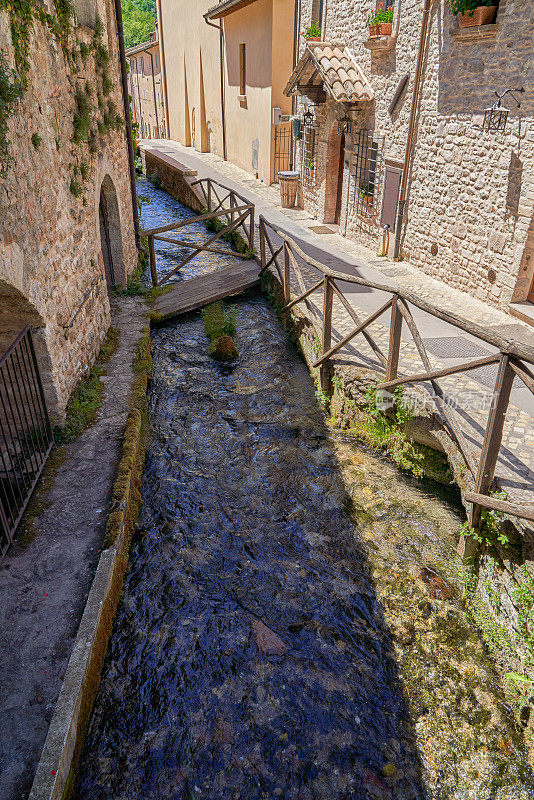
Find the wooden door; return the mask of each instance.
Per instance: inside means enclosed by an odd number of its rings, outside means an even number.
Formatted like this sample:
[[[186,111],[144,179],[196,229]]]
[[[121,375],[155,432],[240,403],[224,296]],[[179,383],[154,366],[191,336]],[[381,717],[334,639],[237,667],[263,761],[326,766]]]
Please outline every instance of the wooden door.
[[[345,147],[345,138],[342,134],[340,142],[339,163],[338,167],[337,186],[336,202],[334,220],[335,224],[340,224],[342,203],[344,169]]]
[[[106,200],[103,194],[101,194],[99,206],[99,217],[100,227],[101,245],[105,271],[105,275],[108,286],[114,286],[115,282],[109,225],[109,220]]]

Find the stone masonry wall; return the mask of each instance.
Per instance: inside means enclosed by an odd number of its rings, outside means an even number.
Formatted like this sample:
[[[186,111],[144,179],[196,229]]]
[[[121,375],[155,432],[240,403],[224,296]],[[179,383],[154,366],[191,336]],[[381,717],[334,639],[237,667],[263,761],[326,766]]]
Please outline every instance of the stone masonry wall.
[[[402,246],[403,256],[429,274],[500,307],[526,298],[534,274],[534,259],[526,257],[533,246],[534,170],[534,88],[528,77],[532,74],[532,18],[534,8],[529,0],[501,0],[492,34],[472,40],[458,38],[458,23],[441,0],[434,0],[431,7],[428,40],[425,52],[419,114],[416,124],[407,217]],[[363,46],[369,35],[363,20],[373,4],[367,0],[329,0],[322,35],[326,41],[342,40],[348,45],[374,87],[376,101],[352,111],[353,131],[346,143],[348,159],[353,157],[355,135],[360,128],[371,129],[384,137],[382,164],[403,165],[420,32],[422,4],[414,0],[397,0],[394,21],[395,45],[390,51],[371,51]],[[322,220],[326,178],[326,144],[336,119],[345,109],[329,100],[317,108],[317,190],[303,190],[305,206]],[[341,231],[377,248],[382,237],[379,224],[383,183],[379,182],[374,216],[367,221],[355,214],[344,187]],[[519,110],[509,96],[505,103],[511,110],[505,133],[482,131],[483,111],[496,100],[494,92],[525,85]],[[402,76],[409,71],[411,76],[391,116],[387,109]],[[311,0],[304,0],[300,29],[305,29],[311,18]]]
[[[105,177],[107,207],[116,224],[110,231],[117,280],[122,283],[137,264],[124,120],[120,78],[120,68],[114,9],[112,0],[96,0],[96,10],[105,25],[96,40],[94,27],[77,26],[74,21],[62,45],[38,19],[30,32],[28,86],[7,122],[11,157],[4,175],[0,177],[0,346],[3,350],[26,323],[38,326],[37,347],[49,409],[56,418],[62,417],[70,392],[94,360],[111,319],[100,238],[99,207],[101,187]],[[86,140],[74,143],[75,88],[83,91],[91,104],[91,148]],[[15,65],[8,13],[0,12],[0,45],[11,68]],[[111,83],[103,90],[102,73],[95,65],[94,47],[101,42],[101,61],[106,62],[105,48],[109,55],[106,72]],[[48,14],[56,14],[52,0],[48,0]]]

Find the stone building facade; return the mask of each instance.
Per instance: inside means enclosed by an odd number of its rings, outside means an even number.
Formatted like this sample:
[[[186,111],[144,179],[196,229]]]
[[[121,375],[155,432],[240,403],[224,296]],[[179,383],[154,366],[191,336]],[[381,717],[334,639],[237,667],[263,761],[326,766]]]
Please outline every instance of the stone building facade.
[[[165,134],[165,119],[161,65],[157,28],[149,41],[128,49],[125,53],[129,63],[129,74],[128,79],[133,117],[138,126],[138,133],[141,138],[163,138]]]
[[[532,7],[530,0],[501,0],[493,24],[460,29],[443,0],[431,0],[415,121],[412,155],[409,162],[406,212],[400,235],[400,255],[425,272],[486,302],[533,316],[534,288],[534,157]],[[374,4],[368,0],[301,0],[299,31],[317,21],[323,42],[346,46],[374,89],[374,100],[345,105],[334,101],[328,90],[317,103],[304,87],[288,86],[299,99],[300,114],[309,106],[315,121],[297,145],[296,165],[303,172],[303,204],[323,222],[337,224],[341,232],[383,252],[393,253],[398,193],[404,162],[424,4],[417,0],[395,1],[391,35],[370,37],[364,20]],[[505,132],[483,130],[484,109],[494,104],[496,91],[524,87],[519,108],[509,95],[502,101],[510,110]],[[352,128],[342,137],[338,130],[338,120],[347,114]],[[301,37],[300,58],[304,55],[306,41]],[[382,225],[391,223],[386,234]]]
[[[22,86],[16,97],[7,104],[0,190],[0,352],[4,352],[25,325],[32,325],[48,408],[52,416],[61,420],[71,391],[93,361],[111,321],[108,293],[112,285],[121,284],[138,263],[122,90],[116,16],[113,0],[76,0],[76,17],[51,0],[25,0],[21,11],[31,13],[26,25],[17,4],[0,12],[0,47],[5,55],[0,64],[5,85]],[[12,30],[22,32],[19,39],[12,37]]]

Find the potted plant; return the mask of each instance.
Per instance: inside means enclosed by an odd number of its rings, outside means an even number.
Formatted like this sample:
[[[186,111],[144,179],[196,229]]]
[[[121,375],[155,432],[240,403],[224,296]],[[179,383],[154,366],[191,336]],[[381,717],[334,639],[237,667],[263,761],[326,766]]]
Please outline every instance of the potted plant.
[[[390,36],[392,33],[392,25],[394,6],[390,5],[384,8],[384,3],[381,1],[373,11],[368,14],[365,23],[369,29],[370,36]]]
[[[321,28],[316,22],[312,22],[308,28],[303,31],[301,35],[305,38],[307,42],[314,41],[321,41]]]
[[[362,200],[364,205],[371,206],[373,205],[374,193],[374,186],[366,181],[360,181],[358,191],[360,199]]]
[[[453,15],[458,16],[458,22],[460,28],[477,26],[491,24],[494,20],[497,9],[497,4],[496,0],[447,0],[447,4],[450,11]]]
[[[301,130],[302,122],[301,118],[297,115],[293,115],[290,117],[290,121],[292,129],[293,139],[297,140],[301,138]]]

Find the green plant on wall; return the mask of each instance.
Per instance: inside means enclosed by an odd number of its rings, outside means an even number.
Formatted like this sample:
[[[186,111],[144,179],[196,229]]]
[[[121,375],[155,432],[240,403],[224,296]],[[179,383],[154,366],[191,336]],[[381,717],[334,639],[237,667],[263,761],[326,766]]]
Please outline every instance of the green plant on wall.
[[[496,510],[487,508],[483,508],[480,517],[480,526],[476,529],[470,527],[469,523],[465,522],[460,528],[460,534],[464,536],[472,537],[478,544],[488,548],[494,547],[497,543],[505,547],[510,543],[502,524],[504,518],[502,513]],[[505,500],[507,496],[505,492],[500,492],[490,492],[491,496],[497,499]]]

